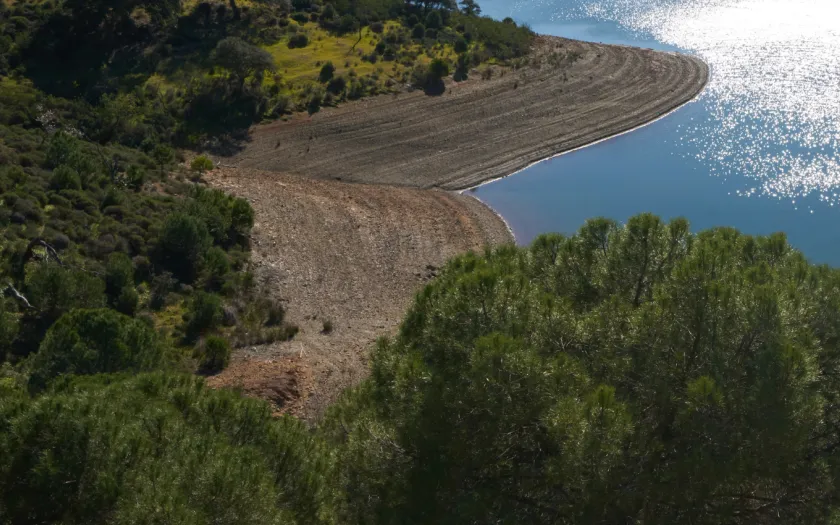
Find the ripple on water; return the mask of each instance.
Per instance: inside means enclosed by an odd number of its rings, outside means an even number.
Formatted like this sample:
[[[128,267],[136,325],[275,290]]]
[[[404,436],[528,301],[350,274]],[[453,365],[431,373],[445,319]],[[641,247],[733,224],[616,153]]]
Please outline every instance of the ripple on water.
[[[732,180],[742,180],[744,188],[737,193],[746,196],[760,196],[792,201],[813,194],[829,206],[840,202],[840,159],[840,2],[833,0],[519,0],[515,5],[519,8],[526,4],[557,20],[582,17],[612,21],[661,41],[698,54],[712,67],[712,77],[702,99],[709,109],[708,119],[682,127],[678,141],[696,146],[688,149],[708,166],[712,174]]]

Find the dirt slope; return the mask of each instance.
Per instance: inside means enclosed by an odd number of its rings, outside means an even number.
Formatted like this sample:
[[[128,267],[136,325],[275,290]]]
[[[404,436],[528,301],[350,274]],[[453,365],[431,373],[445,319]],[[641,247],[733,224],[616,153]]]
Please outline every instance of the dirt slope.
[[[469,81],[451,85],[443,96],[427,96],[420,92],[376,97],[324,110],[314,115],[253,128],[250,144],[237,156],[221,161],[225,164],[298,174],[308,177],[429,188],[462,189],[490,179],[508,175],[536,161],[640,125],[692,99],[706,83],[709,71],[703,62],[693,57],[628,47],[605,45],[539,36],[529,66],[516,70],[497,70],[494,79],[482,80],[474,73]]]
[[[367,372],[367,355],[378,336],[394,332],[415,294],[449,258],[461,253],[513,241],[503,221],[482,204],[470,197],[440,191],[309,180],[283,174],[241,169],[219,169],[207,176],[209,184],[249,199],[257,215],[252,237],[252,258],[259,284],[284,300],[289,319],[302,329],[294,341],[243,349],[235,352],[233,363],[225,372],[209,379],[211,385],[240,387],[249,394],[267,398],[283,409],[309,418],[318,416],[343,388],[358,382]],[[333,333],[322,334],[324,320],[332,321]]]

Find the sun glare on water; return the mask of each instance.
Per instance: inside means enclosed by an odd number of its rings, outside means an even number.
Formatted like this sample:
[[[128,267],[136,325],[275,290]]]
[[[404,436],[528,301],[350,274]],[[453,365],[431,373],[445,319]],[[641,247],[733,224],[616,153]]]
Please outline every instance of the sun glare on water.
[[[840,3],[836,0],[610,0],[571,2],[544,0],[540,7],[554,9],[557,17],[573,15],[612,21],[698,55],[711,65],[712,79],[701,100],[709,108],[707,120],[683,128],[677,140],[696,146],[686,149],[706,163],[713,174],[733,180],[744,178],[742,195],[755,195],[791,200],[814,194],[829,204],[839,203],[840,164]]]

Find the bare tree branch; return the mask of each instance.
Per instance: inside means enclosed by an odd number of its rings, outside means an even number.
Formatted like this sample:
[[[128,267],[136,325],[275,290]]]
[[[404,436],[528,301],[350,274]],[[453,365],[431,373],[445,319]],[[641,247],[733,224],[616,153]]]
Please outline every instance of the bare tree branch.
[[[30,242],[26,249],[23,259],[22,258],[23,263],[27,262],[31,257],[36,246],[42,246],[47,252],[47,258],[53,258],[60,266],[65,266],[55,249],[47,242],[40,238],[33,238]]]
[[[4,291],[4,295],[10,295],[23,305],[26,309],[34,309],[34,308],[25,296],[24,296],[10,283],[8,283]]]

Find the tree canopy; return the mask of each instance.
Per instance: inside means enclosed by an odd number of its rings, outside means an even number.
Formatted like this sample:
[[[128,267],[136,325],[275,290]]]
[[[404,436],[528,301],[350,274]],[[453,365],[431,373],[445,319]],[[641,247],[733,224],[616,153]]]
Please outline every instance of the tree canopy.
[[[317,524],[329,517],[321,514],[325,497],[323,481],[330,465],[322,445],[299,422],[289,418],[273,419],[270,408],[263,402],[246,399],[233,392],[209,390],[198,377],[149,374],[134,377],[106,376],[69,380],[33,400],[0,394],[0,523],[46,523],[85,524],[97,523],[226,524]]]
[[[484,256],[466,255],[451,261],[441,276],[419,295],[395,339],[382,342],[374,353],[371,378],[334,410],[327,427],[342,450],[343,515],[348,522],[405,523],[829,523],[838,503],[838,347],[840,271],[812,266],[779,235],[752,238],[727,227],[691,235],[684,219],[665,223],[653,215],[640,215],[622,226],[605,219],[591,220],[575,236],[545,235],[524,250],[506,246]]]

